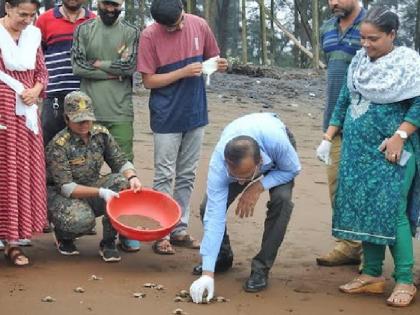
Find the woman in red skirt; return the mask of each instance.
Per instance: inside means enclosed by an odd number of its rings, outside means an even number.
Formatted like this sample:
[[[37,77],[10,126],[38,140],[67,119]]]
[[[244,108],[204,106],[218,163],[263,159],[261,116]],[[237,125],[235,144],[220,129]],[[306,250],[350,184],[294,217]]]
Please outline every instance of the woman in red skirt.
[[[41,32],[31,25],[40,3],[36,0],[6,0],[6,16],[0,19],[0,123],[0,187],[0,240],[6,241],[5,254],[6,259],[15,266],[24,266],[29,264],[29,259],[18,246],[18,239],[30,239],[35,232],[41,232],[46,222],[46,198],[45,165],[42,136],[39,126],[38,110],[36,104],[40,95],[47,83],[48,77],[40,47]]]

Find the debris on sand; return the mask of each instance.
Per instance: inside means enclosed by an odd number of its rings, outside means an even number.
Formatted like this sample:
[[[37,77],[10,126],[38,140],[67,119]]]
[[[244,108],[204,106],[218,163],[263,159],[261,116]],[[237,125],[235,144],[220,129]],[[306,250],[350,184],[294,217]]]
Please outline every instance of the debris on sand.
[[[137,293],[133,293],[133,295],[136,299],[137,298],[141,299],[146,297],[146,294],[141,292],[135,292]]]
[[[85,289],[81,287],[78,287],[74,289],[74,292],[79,293],[84,293],[85,291]]]
[[[226,299],[226,298],[222,296],[219,296],[211,300],[215,301],[214,300],[219,303],[230,302],[230,299]]]
[[[98,281],[99,280],[103,280],[103,278],[95,275],[93,275],[95,274],[91,275],[90,280]]]
[[[49,296],[47,296],[43,298],[40,300],[43,302],[51,303],[56,301],[53,297]]]
[[[179,315],[185,315],[189,313],[187,313],[183,310],[179,308],[178,308],[176,309],[172,312],[172,314]]]
[[[186,290],[182,290],[176,295],[182,298],[185,298],[190,297],[189,292]]]

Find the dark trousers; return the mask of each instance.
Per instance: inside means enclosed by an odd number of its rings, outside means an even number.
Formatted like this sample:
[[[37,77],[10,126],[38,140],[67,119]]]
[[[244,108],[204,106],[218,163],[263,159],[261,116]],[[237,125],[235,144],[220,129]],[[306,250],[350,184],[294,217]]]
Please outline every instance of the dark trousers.
[[[46,98],[43,102],[41,117],[42,128],[43,134],[44,146],[46,146],[53,137],[60,131],[66,127],[64,119],[63,110],[65,94],[59,96]],[[54,103],[58,104],[58,108],[54,109],[53,107]]]
[[[270,199],[267,203],[267,209],[263,236],[259,253],[252,259],[251,270],[255,272],[267,274],[274,262],[281,244],[284,238],[294,205],[292,201],[292,193],[294,182],[292,181],[283,185],[276,186],[269,190]],[[218,257],[218,261],[225,261],[233,258],[233,253],[231,248],[229,236],[226,227]],[[241,185],[238,183],[230,183],[229,188],[228,199],[226,209],[228,209],[230,205],[242,191],[246,188],[247,184]],[[205,212],[207,200],[206,194],[200,208],[201,219],[203,219]]]

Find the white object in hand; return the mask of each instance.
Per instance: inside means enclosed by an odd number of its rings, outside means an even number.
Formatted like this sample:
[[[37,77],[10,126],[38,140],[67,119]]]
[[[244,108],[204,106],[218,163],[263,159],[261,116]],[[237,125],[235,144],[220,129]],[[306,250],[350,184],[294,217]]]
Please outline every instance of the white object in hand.
[[[0,130],[6,130],[7,128],[7,127],[1,124],[0,125]]]
[[[190,288],[190,295],[194,303],[203,303],[203,296],[205,291],[207,291],[207,296],[206,301],[208,302],[213,298],[214,294],[214,279],[211,277],[207,275],[203,275],[197,280],[193,282]]]
[[[325,163],[325,164],[330,165],[331,165],[331,161],[330,154],[332,143],[329,141],[325,140],[324,139],[318,147],[316,151],[317,158]]]
[[[99,196],[107,202],[111,199],[115,197],[118,198],[119,196],[119,194],[109,189],[105,188],[99,188]]]
[[[211,74],[212,74],[218,70],[218,66],[217,61],[219,58],[219,56],[217,56],[207,60],[202,63],[202,72],[207,75],[206,82],[207,85],[210,85],[210,78]]]

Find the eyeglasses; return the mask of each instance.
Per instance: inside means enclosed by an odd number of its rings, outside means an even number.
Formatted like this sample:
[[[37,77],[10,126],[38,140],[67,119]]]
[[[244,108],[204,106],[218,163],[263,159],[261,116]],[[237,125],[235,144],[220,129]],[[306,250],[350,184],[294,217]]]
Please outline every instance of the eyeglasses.
[[[229,168],[227,164],[226,166],[227,172],[228,177],[238,182],[250,182],[254,180],[257,176],[259,172],[258,172],[260,164],[257,164],[253,172],[252,176],[248,177],[239,177],[231,173]]]

